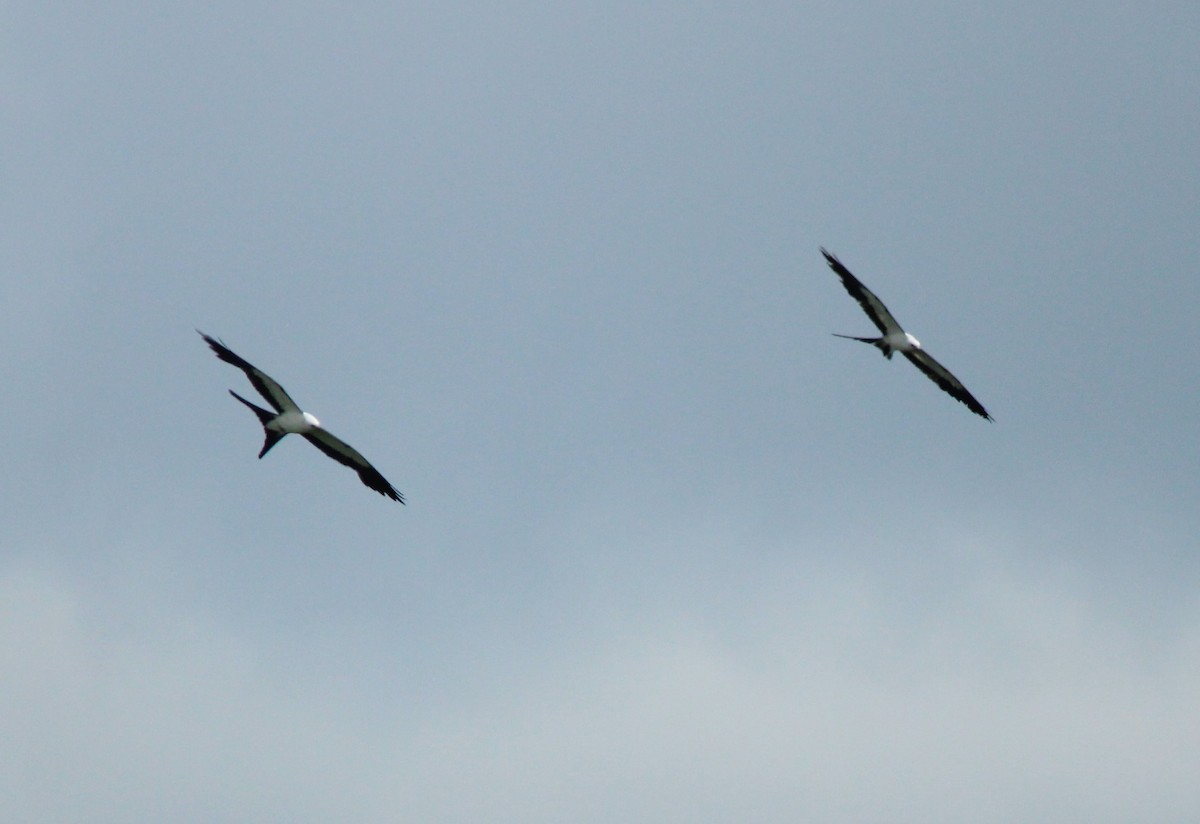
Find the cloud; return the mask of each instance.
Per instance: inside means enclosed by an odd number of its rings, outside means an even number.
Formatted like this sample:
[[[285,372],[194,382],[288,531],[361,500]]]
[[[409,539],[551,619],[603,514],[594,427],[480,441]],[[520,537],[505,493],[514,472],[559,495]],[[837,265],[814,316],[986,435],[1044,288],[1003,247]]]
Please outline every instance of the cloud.
[[[174,820],[559,821],[850,821],[1172,820],[1190,813],[1200,728],[1193,707],[1200,680],[1200,614],[1158,640],[1132,636],[1067,582],[1015,576],[982,559],[963,573],[961,596],[920,611],[887,597],[884,581],[839,570],[749,588],[742,610],[644,612],[589,639],[567,638],[536,663],[490,659],[459,675],[475,684],[447,699],[430,685],[423,694],[381,687],[362,671],[321,672],[319,651],[310,650],[311,678],[298,678],[268,647],[193,616],[168,615],[156,626],[136,630],[96,624],[91,593],[35,571],[10,569],[0,578],[0,664],[5,669],[0,727],[6,742],[4,793],[23,821],[115,821],[152,816]]]

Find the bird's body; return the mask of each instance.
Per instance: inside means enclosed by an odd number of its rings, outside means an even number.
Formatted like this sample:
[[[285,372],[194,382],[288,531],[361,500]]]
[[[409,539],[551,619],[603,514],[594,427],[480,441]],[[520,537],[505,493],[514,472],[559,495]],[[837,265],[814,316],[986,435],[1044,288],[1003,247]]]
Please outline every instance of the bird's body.
[[[230,394],[256,414],[263,427],[265,439],[259,455],[260,459],[287,434],[299,434],[331,458],[355,470],[365,485],[385,496],[403,504],[403,496],[357,451],[323,428],[315,416],[300,409],[279,383],[229,349],[220,341],[196,330],[220,359],[243,370],[250,382],[273,408],[273,412],[256,405],[231,390]]]
[[[311,413],[290,411],[276,415],[265,425],[267,429],[284,434],[304,434],[320,427],[319,421]]]
[[[902,332],[892,332],[877,338],[868,338],[832,333],[837,337],[869,343],[879,348],[886,358],[890,360],[893,354],[898,351],[904,353],[921,349],[921,344],[915,337],[908,333]]]
[[[882,334],[874,338],[835,334],[835,336],[859,341],[873,345],[881,351],[888,360],[898,351],[946,392],[965,405],[973,412],[989,421],[994,420],[982,405],[951,372],[925,351],[918,340],[902,328],[879,298],[862,284],[836,257],[822,247],[821,251],[830,267],[838,276],[846,290],[860,305]]]

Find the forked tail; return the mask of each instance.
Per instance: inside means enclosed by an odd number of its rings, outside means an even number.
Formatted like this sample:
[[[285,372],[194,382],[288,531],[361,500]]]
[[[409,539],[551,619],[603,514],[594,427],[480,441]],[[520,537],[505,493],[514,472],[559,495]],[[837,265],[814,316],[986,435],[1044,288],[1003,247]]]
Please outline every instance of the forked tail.
[[[893,351],[888,345],[884,343],[882,337],[877,337],[873,338],[852,336],[835,333],[830,333],[835,336],[841,338],[854,340],[870,344],[879,349],[886,358],[891,359]]]
[[[230,394],[256,414],[264,429],[265,439],[264,444],[258,456],[259,460],[280,440],[288,433],[275,431],[268,428],[267,424],[276,417],[275,413],[271,412],[256,405],[247,400],[232,390],[229,390]]]

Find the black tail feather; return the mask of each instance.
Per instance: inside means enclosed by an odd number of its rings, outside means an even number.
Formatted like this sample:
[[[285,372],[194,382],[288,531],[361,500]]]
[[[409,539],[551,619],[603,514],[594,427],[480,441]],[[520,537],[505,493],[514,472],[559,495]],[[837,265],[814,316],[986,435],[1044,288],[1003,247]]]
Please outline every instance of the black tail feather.
[[[277,443],[288,433],[275,432],[268,429],[264,429],[265,439],[263,446],[258,455],[259,460]]]
[[[229,390],[230,394],[255,413],[261,424],[265,426],[269,421],[276,417],[276,414],[257,406],[236,393],[232,390]]]
[[[835,336],[841,338],[854,340],[870,344],[878,348],[885,357],[890,360],[894,350],[884,343],[882,337],[861,337],[845,335],[837,333],[830,333]]]
[[[276,417],[276,414],[260,407],[247,400],[232,390],[229,390],[230,394],[255,413],[264,428],[265,440],[262,448],[258,456],[259,460],[277,443],[288,433],[273,431],[265,426]]]

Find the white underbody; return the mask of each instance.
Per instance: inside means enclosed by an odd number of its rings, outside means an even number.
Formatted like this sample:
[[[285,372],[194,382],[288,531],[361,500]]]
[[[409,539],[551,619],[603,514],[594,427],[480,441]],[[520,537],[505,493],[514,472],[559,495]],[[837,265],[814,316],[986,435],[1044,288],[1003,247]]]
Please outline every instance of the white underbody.
[[[266,428],[276,432],[301,434],[311,431],[320,427],[320,423],[316,417],[309,413],[298,410],[294,411],[288,411],[280,414],[266,424]]]
[[[885,344],[890,351],[907,352],[921,349],[921,344],[915,337],[908,333],[903,331],[897,331],[889,333],[883,337],[881,342]]]

